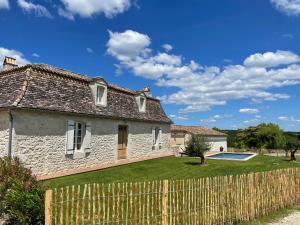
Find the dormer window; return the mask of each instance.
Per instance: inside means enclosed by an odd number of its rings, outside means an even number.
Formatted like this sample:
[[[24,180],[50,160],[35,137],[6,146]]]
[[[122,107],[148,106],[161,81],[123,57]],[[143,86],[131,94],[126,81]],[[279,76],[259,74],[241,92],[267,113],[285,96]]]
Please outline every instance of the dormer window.
[[[96,100],[96,104],[104,105],[105,103],[105,92],[106,88],[102,86],[98,85],[97,86]]]
[[[146,99],[144,97],[140,97],[140,103],[139,108],[140,106],[139,110],[143,112],[145,112],[146,106]]]
[[[92,83],[90,85],[95,101],[95,104],[98,106],[107,106],[107,84],[104,80],[103,78],[99,77],[98,78],[94,78]]]
[[[145,112],[146,110],[146,96],[143,94],[139,94],[141,95],[136,96],[136,101],[138,106],[139,112]]]

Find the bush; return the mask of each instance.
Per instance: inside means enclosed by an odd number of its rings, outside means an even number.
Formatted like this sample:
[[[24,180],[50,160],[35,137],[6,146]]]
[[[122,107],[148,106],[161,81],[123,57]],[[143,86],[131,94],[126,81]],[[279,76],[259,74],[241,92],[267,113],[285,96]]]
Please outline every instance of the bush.
[[[7,216],[8,218],[7,224],[20,224],[24,225],[39,224],[44,224],[44,198],[43,189],[32,174],[31,170],[24,167],[18,158],[10,159],[6,157],[4,158],[0,158],[0,178],[1,176],[0,185],[0,217]]]

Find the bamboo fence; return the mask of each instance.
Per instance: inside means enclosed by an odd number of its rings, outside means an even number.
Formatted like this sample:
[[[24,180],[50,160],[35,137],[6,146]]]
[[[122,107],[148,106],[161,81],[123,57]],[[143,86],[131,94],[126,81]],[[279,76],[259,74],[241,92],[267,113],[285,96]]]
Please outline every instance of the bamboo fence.
[[[88,184],[48,190],[45,197],[45,225],[53,224],[58,225],[67,224],[78,225],[89,224],[118,225],[122,224],[139,225],[162,225],[185,224],[206,225],[237,224],[242,221],[248,221],[275,211],[282,208],[296,204],[300,202],[300,168],[285,169],[241,175],[204,178],[173,181],[166,180],[130,183],[96,184]]]

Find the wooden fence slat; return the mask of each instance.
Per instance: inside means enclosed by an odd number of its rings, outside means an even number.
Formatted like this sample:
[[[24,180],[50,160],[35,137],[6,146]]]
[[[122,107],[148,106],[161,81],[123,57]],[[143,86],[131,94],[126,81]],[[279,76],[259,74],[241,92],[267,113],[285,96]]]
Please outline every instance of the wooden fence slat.
[[[65,222],[66,220],[65,224],[69,224],[69,186],[67,186],[66,189],[66,211],[65,216],[66,214],[65,219],[66,217]]]
[[[163,182],[162,199],[162,225],[167,225],[168,223],[168,206],[167,208],[168,204],[168,190],[169,182],[168,180],[164,180]]]
[[[52,225],[52,197],[53,197],[52,195],[53,191],[51,190],[47,190],[45,194],[45,225]]]
[[[83,195],[82,200],[82,206],[81,217],[82,225],[85,224],[85,213],[84,215],[85,211],[85,207],[86,197],[87,188],[87,184],[85,184],[84,187]]]
[[[64,201],[63,203],[64,196],[63,191],[64,193],[64,188],[61,188],[60,191],[60,225],[64,224],[63,223],[63,215],[64,203],[63,205]]]
[[[78,225],[79,221],[79,212],[80,198],[80,185],[78,185],[77,188],[77,200],[76,211],[75,220],[75,224]]]

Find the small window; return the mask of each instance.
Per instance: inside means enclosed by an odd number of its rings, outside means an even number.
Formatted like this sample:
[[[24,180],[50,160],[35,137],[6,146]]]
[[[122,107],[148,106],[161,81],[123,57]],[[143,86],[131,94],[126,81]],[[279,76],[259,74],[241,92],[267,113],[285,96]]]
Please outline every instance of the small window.
[[[74,140],[73,145],[74,143],[74,148],[72,149],[77,150],[81,150],[83,137],[83,124],[79,122],[77,122],[75,123],[74,136]]]
[[[145,112],[146,110],[146,98],[143,96],[136,96],[136,101],[138,106],[139,112]]]
[[[105,106],[106,105],[106,101],[107,93],[106,95],[107,90],[106,87],[99,85],[95,86],[97,87],[96,92],[96,104]]]
[[[146,106],[145,108],[146,104],[146,99],[144,97],[140,97],[140,111],[143,111],[144,113]]]
[[[155,130],[155,142],[154,140],[155,145],[157,145],[159,140],[159,128],[156,127]]]

